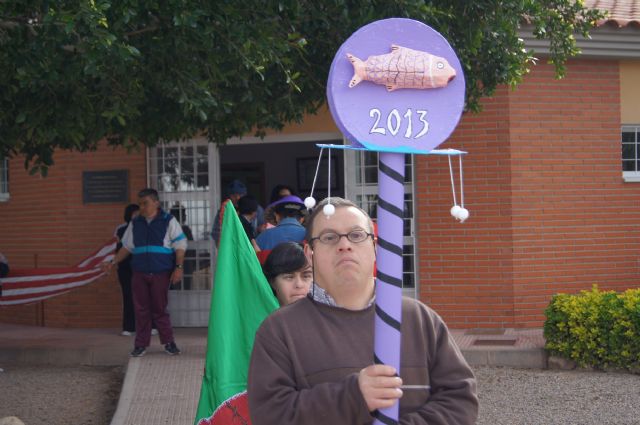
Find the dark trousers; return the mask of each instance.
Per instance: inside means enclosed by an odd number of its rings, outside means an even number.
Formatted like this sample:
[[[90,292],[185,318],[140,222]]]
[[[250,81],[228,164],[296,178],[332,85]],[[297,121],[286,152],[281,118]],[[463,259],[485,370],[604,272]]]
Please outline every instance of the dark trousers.
[[[135,347],[148,347],[150,343],[152,320],[157,327],[161,343],[166,344],[174,341],[172,327],[169,314],[167,310],[168,298],[168,291],[171,272],[148,274],[134,271],[132,279],[133,300],[135,311],[136,332],[135,343]]]
[[[132,272],[130,268],[126,269],[118,268],[118,279],[121,287],[123,306],[122,331],[135,332],[135,316],[132,291]]]

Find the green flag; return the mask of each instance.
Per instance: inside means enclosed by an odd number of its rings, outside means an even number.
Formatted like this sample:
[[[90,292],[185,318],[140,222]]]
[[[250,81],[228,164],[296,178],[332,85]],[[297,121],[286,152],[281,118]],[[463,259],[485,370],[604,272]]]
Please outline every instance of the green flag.
[[[264,275],[254,250],[231,203],[226,203],[229,207],[224,209],[214,285],[212,292],[205,369],[195,424],[201,419],[209,417],[220,404],[230,397],[246,389],[249,363],[255,334],[259,326],[266,316],[279,307],[278,303]]]

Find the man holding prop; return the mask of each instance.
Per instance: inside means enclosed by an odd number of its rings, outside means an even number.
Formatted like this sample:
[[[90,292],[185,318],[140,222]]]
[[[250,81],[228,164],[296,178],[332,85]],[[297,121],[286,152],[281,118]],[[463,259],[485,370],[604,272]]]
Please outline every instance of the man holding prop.
[[[279,310],[264,321],[256,335],[249,373],[248,391],[251,420],[254,425],[281,424],[368,424],[372,422],[390,424],[474,424],[477,418],[478,404],[475,379],[443,321],[435,312],[415,299],[401,298],[402,261],[404,153],[463,154],[458,151],[437,152],[431,150],[444,141],[454,129],[460,117],[464,100],[464,80],[459,62],[446,41],[436,32],[424,24],[406,19],[387,19],[367,25],[352,35],[339,50],[332,65],[327,91],[331,110],[337,125],[351,142],[349,149],[366,149],[380,152],[379,194],[377,255],[372,223],[367,213],[349,201],[338,198],[328,198],[315,208],[308,220],[305,251],[314,270],[314,283],[310,297]],[[377,260],[377,281],[372,273]]]

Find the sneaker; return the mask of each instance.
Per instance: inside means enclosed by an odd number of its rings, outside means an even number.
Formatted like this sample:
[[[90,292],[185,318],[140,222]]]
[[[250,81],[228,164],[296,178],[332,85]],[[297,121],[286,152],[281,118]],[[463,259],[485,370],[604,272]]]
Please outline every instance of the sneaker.
[[[158,330],[154,328],[151,331],[151,335],[156,335],[158,334]]]
[[[130,356],[133,357],[143,357],[146,352],[146,348],[144,347],[135,347],[133,351],[131,351]]]
[[[132,334],[133,333],[125,330],[120,333],[121,336],[131,336]]]
[[[164,349],[165,347],[165,352],[170,355],[177,355],[181,353],[180,349],[179,349],[175,343],[176,342],[170,342],[172,343],[165,344]]]

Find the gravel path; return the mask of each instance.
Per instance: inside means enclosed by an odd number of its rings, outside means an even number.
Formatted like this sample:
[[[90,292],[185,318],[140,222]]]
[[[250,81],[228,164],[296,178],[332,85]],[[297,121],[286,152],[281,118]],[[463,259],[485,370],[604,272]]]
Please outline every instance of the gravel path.
[[[493,367],[476,367],[481,407],[478,425],[569,425],[612,424],[621,425],[640,424],[640,376],[623,373],[607,373],[578,370],[570,371],[520,369]],[[18,416],[27,425],[108,425],[115,410],[123,378],[123,367],[38,367],[10,366],[0,373],[0,418],[11,415]]]
[[[17,416],[27,425],[109,425],[116,408],[119,394],[122,386],[124,370],[122,367],[88,367],[12,366],[6,365],[0,375],[0,418],[7,416]]]
[[[474,367],[478,382],[478,390],[480,401],[480,413],[478,425],[543,425],[560,424],[564,425],[611,424],[621,425],[640,424],[640,376],[624,373],[608,373],[580,370],[568,371],[517,369],[493,367]]]

